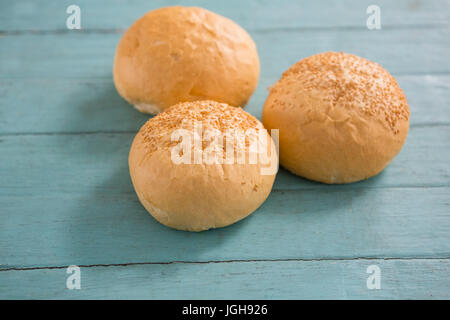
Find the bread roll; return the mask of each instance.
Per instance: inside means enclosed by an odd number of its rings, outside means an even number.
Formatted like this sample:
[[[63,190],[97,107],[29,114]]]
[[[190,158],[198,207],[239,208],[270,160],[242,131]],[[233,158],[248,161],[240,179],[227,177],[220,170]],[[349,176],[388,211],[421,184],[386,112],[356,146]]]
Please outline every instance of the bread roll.
[[[331,52],[327,52],[308,57],[295,64],[285,72],[282,77],[271,89],[263,110],[263,122],[266,128],[279,128],[280,164],[291,172],[305,178],[330,184],[354,182],[372,177],[382,171],[401,149],[408,133],[410,113],[406,97],[393,77],[379,65],[351,54]]]
[[[164,225],[180,230],[199,231],[226,226],[242,219],[257,209],[269,195],[273,184],[278,166],[278,161],[275,147],[270,136],[264,129],[260,122],[242,109],[211,101],[197,101],[177,104],[149,120],[140,130],[133,141],[129,156],[129,166],[131,178],[136,192],[141,202],[154,218]],[[250,161],[252,135],[249,128],[262,133],[267,142],[267,153],[267,162],[261,156],[254,162]],[[213,132],[221,134],[229,133],[233,139],[217,140],[206,137]],[[226,155],[232,155],[233,161],[225,163]],[[244,140],[239,140],[236,134],[243,134]],[[207,154],[212,155],[213,161],[208,162]],[[245,161],[238,157],[245,153]],[[188,161],[179,163],[181,158]],[[276,170],[263,170],[269,167]],[[184,147],[179,147],[182,142]]]
[[[139,19],[126,31],[117,48],[113,70],[115,86],[120,95],[140,111],[151,114],[155,114],[178,102],[210,99],[236,106],[245,106],[257,85],[260,69],[258,56],[255,44],[247,32],[231,20],[201,8],[174,6],[151,11]]]

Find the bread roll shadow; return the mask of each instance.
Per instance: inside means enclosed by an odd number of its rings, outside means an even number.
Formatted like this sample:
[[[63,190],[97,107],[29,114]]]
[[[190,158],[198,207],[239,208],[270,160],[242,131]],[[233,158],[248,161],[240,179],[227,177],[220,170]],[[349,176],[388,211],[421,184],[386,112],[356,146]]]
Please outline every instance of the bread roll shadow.
[[[103,83],[87,81],[79,90],[67,95],[67,103],[60,108],[71,106],[70,116],[64,117],[62,125],[69,130],[82,126],[80,132],[68,135],[67,143],[60,143],[55,151],[67,163],[67,167],[76,169],[76,171],[63,173],[68,177],[81,181],[80,188],[61,210],[61,216],[71,216],[66,230],[61,230],[61,240],[68,256],[73,257],[75,264],[93,259],[98,263],[110,263],[95,258],[102,251],[101,257],[114,256],[116,261],[131,262],[127,257],[131,256],[138,257],[138,262],[153,262],[178,260],[195,261],[205,260],[205,252],[214,250],[233,238],[251,223],[251,217],[232,226],[212,231],[193,233],[173,230],[160,224],[149,215],[139,202],[131,183],[128,164],[128,155],[132,141],[140,126],[152,117],[132,109],[116,92],[112,81]],[[96,232],[95,238],[88,235]],[[100,243],[91,240],[103,239]]]

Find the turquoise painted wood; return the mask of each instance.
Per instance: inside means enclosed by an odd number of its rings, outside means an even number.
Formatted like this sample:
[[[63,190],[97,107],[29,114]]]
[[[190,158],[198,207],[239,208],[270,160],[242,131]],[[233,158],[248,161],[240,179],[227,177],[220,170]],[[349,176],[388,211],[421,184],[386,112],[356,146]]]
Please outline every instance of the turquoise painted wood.
[[[66,290],[67,269],[44,269],[0,272],[0,283],[9,289],[0,292],[0,298],[35,299],[39,298],[54,299],[96,299],[100,298],[117,299],[246,299],[250,296],[256,299],[418,299],[449,298],[450,274],[450,264],[448,259],[402,259],[396,260],[359,259],[355,260],[285,261],[258,261],[211,263],[192,263],[156,264],[113,266],[96,266],[81,269],[81,290]],[[381,270],[381,290],[367,290],[366,283],[367,275],[366,271],[369,265],[378,265]]]
[[[122,31],[149,9],[175,3],[170,1],[77,0],[82,10],[82,31],[65,30],[66,7],[73,1],[23,0],[0,3],[0,298],[68,298],[196,298],[330,298],[345,299],[422,298],[450,298],[450,60],[450,7],[448,1],[386,0],[376,2],[382,9],[382,31],[370,31],[365,27],[366,7],[374,1],[276,1],[260,0],[238,1],[182,1],[182,4],[203,6],[235,20],[248,30],[257,43],[262,65],[260,83],[246,110],[259,117],[267,94],[266,88],[275,82],[286,68],[305,56],[328,50],[352,52],[378,62],[395,75],[408,98],[411,109],[411,128],[405,148],[382,174],[366,181],[349,185],[329,186],[302,179],[280,169],[272,193],[260,209],[248,218],[230,227],[201,233],[176,232],[159,224],[139,205],[128,175],[127,156],[133,136],[148,117],[137,112],[116,94],[111,77],[112,59]],[[66,290],[67,265],[80,265],[82,270],[82,290]],[[381,290],[367,290],[368,265],[379,265],[382,273]]]
[[[129,148],[134,137],[134,133],[46,134],[4,135],[0,137],[0,146],[4,152],[0,153],[0,172],[2,176],[2,183],[0,187],[0,194],[11,194],[11,190],[31,190],[30,194],[65,191],[75,192],[98,188],[102,181],[113,180],[106,183],[108,192],[121,192],[130,191],[130,183],[127,160]],[[412,187],[433,187],[450,186],[450,169],[448,165],[450,161],[450,154],[442,151],[450,149],[450,128],[446,125],[412,127],[405,145],[401,152],[381,174],[369,180],[348,185],[338,185],[330,186],[305,180],[281,170],[273,187],[277,190],[298,189],[345,190],[353,188]],[[20,175],[25,179],[17,179]],[[51,181],[45,181],[51,176]],[[27,157],[23,157],[26,150]]]
[[[111,79],[60,79],[56,81],[51,79],[0,79],[0,105],[13,105],[14,108],[5,109],[0,109],[0,134],[49,133],[73,133],[82,132],[86,133],[101,132],[137,132],[140,127],[149,117],[144,114],[133,111],[131,106],[118,95]],[[450,75],[403,75],[396,78],[407,96],[412,113],[411,122],[411,127],[420,126],[445,125],[450,124],[450,112],[448,112],[448,104],[450,100]],[[246,110],[260,118],[262,107],[267,96],[265,88],[274,83],[278,80],[278,76],[264,80],[266,84],[261,84],[253,96]]]
[[[450,258],[448,206],[449,187],[436,188],[396,188],[354,189],[345,191],[333,190],[304,190],[274,191],[262,207],[248,218],[228,228],[200,233],[179,232],[160,225],[141,207],[131,190],[127,193],[109,193],[105,190],[87,190],[83,192],[49,192],[45,195],[0,196],[0,204],[3,208],[1,237],[2,269],[63,266],[72,264],[85,265],[146,262],[199,261],[294,259],[351,259],[363,257]]]
[[[302,58],[319,52],[330,51],[341,51],[350,52],[378,62],[394,75],[409,74],[449,73],[448,58],[450,50],[447,44],[450,34],[450,27],[428,28],[411,27],[389,30],[371,31],[367,29],[331,29],[314,29],[308,32],[302,29],[286,30],[260,31],[251,33],[256,43],[261,61],[271,61],[266,64],[261,63],[261,84],[263,89],[281,76],[283,71]],[[121,32],[107,33],[86,33],[73,31],[54,34],[6,34],[0,38],[0,78],[14,79],[19,78],[36,79],[73,78],[82,79],[102,78],[111,79],[113,58],[116,47],[121,37]]]
[[[319,1],[297,0],[293,1],[251,0],[230,0],[226,1],[194,0],[189,1],[183,0],[128,0],[126,5],[120,0],[79,0],[75,2],[70,0],[60,0],[56,2],[49,0],[20,0],[3,4],[0,14],[0,30],[5,31],[26,31],[31,32],[65,30],[65,19],[58,19],[59,16],[65,16],[65,11],[68,6],[75,3],[83,10],[83,28],[87,31],[94,29],[109,31],[113,29],[125,29],[149,10],[170,5],[200,6],[208,9],[230,18],[249,30],[265,30],[299,28],[333,28],[342,27],[365,28],[366,18],[365,12],[368,6],[375,3],[381,7],[383,11],[382,23],[384,27],[421,26],[426,27],[444,25],[449,25],[450,14],[446,8],[448,1],[444,0],[428,0],[424,1],[410,0],[379,0],[375,2],[370,0],[329,0]]]

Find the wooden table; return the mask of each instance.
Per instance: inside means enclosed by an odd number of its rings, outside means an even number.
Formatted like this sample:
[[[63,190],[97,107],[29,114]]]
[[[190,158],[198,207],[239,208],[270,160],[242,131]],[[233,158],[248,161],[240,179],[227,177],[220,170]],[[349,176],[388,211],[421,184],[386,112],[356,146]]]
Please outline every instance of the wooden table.
[[[257,44],[262,66],[260,83],[246,110],[260,117],[267,90],[291,64],[309,55],[329,50],[353,53],[378,62],[395,76],[408,97],[411,110],[411,129],[404,149],[385,171],[376,177],[360,183],[331,186],[310,182],[280,170],[271,195],[261,208],[248,218],[230,227],[199,233],[174,231],[157,223],[138,202],[129,178],[127,158],[132,138],[148,117],[136,111],[117,95],[112,80],[112,65],[115,48],[124,30],[148,10],[171,4],[176,1],[79,0],[75,1],[22,0],[0,2],[0,298],[58,298],[69,299],[134,298],[291,299],[314,298],[361,299],[384,298],[450,298],[450,2],[429,0],[298,1],[242,0],[186,2],[210,9],[234,20],[248,30]],[[381,7],[381,30],[368,30],[366,8],[373,2]],[[66,29],[67,8],[72,3],[81,7],[81,30]],[[81,289],[68,290],[66,285],[68,265],[81,267]],[[377,265],[381,273],[381,289],[367,288],[367,267]]]

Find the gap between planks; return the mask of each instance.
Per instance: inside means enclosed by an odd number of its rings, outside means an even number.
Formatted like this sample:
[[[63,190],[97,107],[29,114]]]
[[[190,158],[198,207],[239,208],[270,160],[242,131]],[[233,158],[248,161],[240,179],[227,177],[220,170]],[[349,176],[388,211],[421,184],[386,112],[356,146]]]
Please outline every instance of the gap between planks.
[[[0,30],[0,36],[39,35],[62,35],[76,32],[82,34],[110,34],[123,33],[128,29],[118,28],[104,28],[106,29],[98,28],[73,30],[65,29],[57,29],[37,30],[33,29],[21,30]],[[336,27],[326,26],[321,27],[319,26],[314,27],[310,26],[304,27],[286,27],[264,28],[248,28],[248,32],[255,33],[294,32],[306,32],[339,31],[367,31],[367,27],[363,26],[334,26]],[[415,24],[395,25],[383,25],[382,29],[390,31],[395,30],[424,29],[432,30],[435,29],[445,29],[450,27],[450,24],[444,23],[437,24],[425,24],[419,25]]]
[[[81,77],[77,76],[73,77],[63,77],[57,76],[49,77],[23,76],[6,76],[0,75],[0,82],[28,81],[36,82],[49,81],[47,82],[62,81],[76,81],[89,83],[99,81],[112,82],[112,74],[107,76],[93,76]],[[421,77],[432,76],[436,77],[443,76],[450,76],[450,70],[444,70],[442,71],[433,71],[419,72],[415,71],[411,72],[392,72],[391,75],[395,77]],[[280,78],[277,76],[275,82]],[[262,76],[261,80],[265,80]]]
[[[85,82],[87,83],[105,81],[103,82],[113,83],[113,78],[112,74],[105,76],[90,76],[83,77],[81,76],[60,78],[62,77],[50,77],[46,76],[42,77],[15,77],[5,76],[0,77],[0,82],[12,82],[20,80],[20,81],[41,82],[67,81],[70,82]],[[450,70],[444,70],[442,71],[435,71],[419,72],[415,71],[411,72],[395,72],[390,73],[395,77],[422,77],[431,76],[438,77],[442,76],[444,77],[450,75]],[[267,76],[261,75],[260,80],[262,81],[273,80],[274,76]],[[275,78],[278,80],[281,75]]]
[[[136,134],[139,132],[135,130],[125,130],[121,131],[119,130],[117,131],[90,131],[68,132],[70,131],[64,132],[24,132],[4,133],[0,133],[0,137],[3,136],[7,137],[10,136],[48,136],[71,135],[93,135],[112,134],[116,135],[125,134]],[[442,123],[437,122],[433,123],[419,123],[410,125],[410,129],[416,128],[437,127],[445,127],[450,126],[450,123]],[[149,119],[153,116],[149,115]]]
[[[276,263],[281,262],[323,262],[332,261],[330,262],[339,261],[372,261],[376,260],[385,261],[403,261],[426,260],[450,260],[450,256],[445,256],[443,257],[366,257],[344,258],[314,258],[310,259],[302,258],[280,259],[255,259],[245,260],[241,259],[229,260],[193,261],[176,261],[178,260],[163,262],[135,262],[115,264],[102,264],[78,265],[78,267],[83,268],[108,267],[123,267],[141,265],[160,265],[183,264],[209,264],[232,263],[245,263],[272,262]],[[1,269],[0,267],[0,272],[17,271],[47,270],[60,269],[64,269],[69,267],[69,265],[65,265],[63,266],[48,266],[26,267],[8,267]]]

